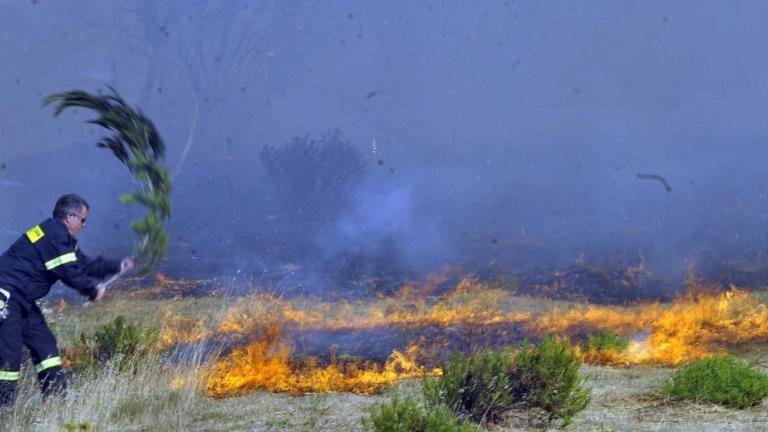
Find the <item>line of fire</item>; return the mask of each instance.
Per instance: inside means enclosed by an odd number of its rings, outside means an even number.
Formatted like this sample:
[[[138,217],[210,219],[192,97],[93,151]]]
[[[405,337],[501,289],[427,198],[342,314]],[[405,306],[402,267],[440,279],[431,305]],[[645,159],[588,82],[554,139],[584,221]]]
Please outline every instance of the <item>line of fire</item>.
[[[130,280],[121,287],[127,297],[169,302],[195,300],[217,302],[219,308],[206,319],[173,311],[170,305],[164,316],[159,344],[180,362],[187,353],[200,353],[215,358],[205,377],[208,396],[219,398],[245,394],[258,390],[296,394],[324,392],[350,392],[374,395],[401,379],[441,375],[440,365],[454,352],[472,353],[485,349],[504,349],[551,334],[570,339],[583,363],[616,367],[671,367],[728,351],[743,351],[768,340],[768,309],[760,292],[703,282],[691,272],[685,282],[687,287],[667,300],[628,297],[638,289],[638,285],[657,278],[641,262],[618,272],[602,272],[583,263],[570,271],[535,277],[536,283],[509,276],[464,275],[456,266],[414,281],[406,281],[391,293],[353,299],[325,299],[309,296],[285,296],[249,287],[255,293],[226,299],[226,287],[214,280],[173,279],[161,273],[137,289]],[[589,337],[608,331],[630,341],[624,347],[603,349],[584,343]],[[611,303],[590,301],[590,296],[613,299]]]

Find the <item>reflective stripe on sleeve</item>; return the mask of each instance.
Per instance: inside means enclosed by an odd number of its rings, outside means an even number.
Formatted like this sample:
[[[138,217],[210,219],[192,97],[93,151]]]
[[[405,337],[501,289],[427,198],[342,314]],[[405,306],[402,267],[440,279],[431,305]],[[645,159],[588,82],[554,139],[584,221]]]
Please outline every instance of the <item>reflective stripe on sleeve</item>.
[[[14,381],[19,380],[21,375],[20,371],[8,371],[0,370],[0,381]]]
[[[62,365],[62,360],[60,356],[55,356],[44,360],[40,363],[35,366],[36,373],[40,373],[48,369],[53,367]]]
[[[50,260],[45,263],[46,270],[51,270],[63,264],[71,262],[77,261],[77,257],[75,252],[70,252]]]

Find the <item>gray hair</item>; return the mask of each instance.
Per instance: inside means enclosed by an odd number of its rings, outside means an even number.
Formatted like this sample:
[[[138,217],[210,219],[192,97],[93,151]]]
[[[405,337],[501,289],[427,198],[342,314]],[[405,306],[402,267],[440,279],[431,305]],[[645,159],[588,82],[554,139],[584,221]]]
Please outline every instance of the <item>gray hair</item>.
[[[55,219],[64,220],[68,214],[79,214],[83,208],[90,209],[89,204],[81,197],[75,194],[65,194],[58,199],[53,210],[53,216]]]

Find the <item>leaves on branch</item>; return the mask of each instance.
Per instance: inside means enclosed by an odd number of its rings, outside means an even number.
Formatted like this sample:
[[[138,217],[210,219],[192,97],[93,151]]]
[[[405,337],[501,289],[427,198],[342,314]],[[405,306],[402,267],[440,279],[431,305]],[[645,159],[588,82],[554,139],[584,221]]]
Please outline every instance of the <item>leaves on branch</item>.
[[[44,101],[44,105],[57,104],[54,115],[58,116],[65,109],[78,107],[87,108],[97,112],[100,117],[87,121],[110,130],[113,134],[102,139],[96,146],[108,149],[127,167],[139,185],[139,189],[120,197],[121,201],[127,204],[141,204],[147,208],[147,213],[144,219],[133,222],[132,227],[139,237],[134,249],[135,261],[140,274],[145,275],[151,272],[159,263],[167,251],[168,239],[164,226],[165,221],[170,217],[171,209],[170,195],[171,183],[170,175],[163,164],[165,146],[152,121],[129,106],[111,86],[111,94],[103,95],[94,95],[78,90],[49,95]]]

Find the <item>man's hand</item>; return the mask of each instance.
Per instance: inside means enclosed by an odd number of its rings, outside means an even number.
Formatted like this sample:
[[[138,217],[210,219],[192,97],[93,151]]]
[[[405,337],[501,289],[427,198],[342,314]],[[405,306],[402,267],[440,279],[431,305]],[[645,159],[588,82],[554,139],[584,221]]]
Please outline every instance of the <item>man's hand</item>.
[[[134,261],[132,257],[126,257],[121,261],[120,266],[120,273],[124,273],[134,268]]]
[[[97,294],[93,301],[97,302],[100,301],[105,296],[106,290],[103,284],[99,284],[96,286],[97,292]]]

